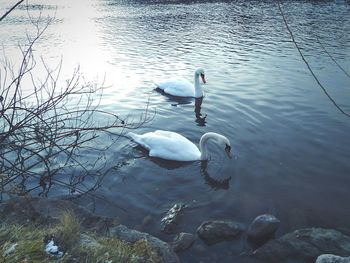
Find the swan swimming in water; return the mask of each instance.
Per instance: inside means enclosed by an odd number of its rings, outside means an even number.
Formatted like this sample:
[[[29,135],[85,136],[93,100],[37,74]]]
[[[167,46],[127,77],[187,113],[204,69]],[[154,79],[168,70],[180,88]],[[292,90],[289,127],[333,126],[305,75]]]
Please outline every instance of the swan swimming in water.
[[[200,68],[199,68],[195,71],[194,76],[194,84],[188,81],[189,80],[179,79],[171,79],[155,83],[157,87],[158,88],[162,90],[166,93],[173,96],[184,97],[193,97],[198,98],[203,97],[203,93],[202,88],[200,84],[199,77],[201,77],[203,83],[206,83],[204,69]]]
[[[130,138],[148,150],[149,150],[149,156],[154,157],[177,161],[184,161],[207,160],[209,156],[208,157],[207,142],[212,141],[224,149],[229,158],[231,158],[231,145],[229,140],[224,136],[220,134],[212,132],[208,132],[203,135],[202,136],[199,143],[199,148],[193,143],[183,136],[174,132],[161,130],[157,130],[153,132],[150,132],[140,135],[130,132],[126,135]]]

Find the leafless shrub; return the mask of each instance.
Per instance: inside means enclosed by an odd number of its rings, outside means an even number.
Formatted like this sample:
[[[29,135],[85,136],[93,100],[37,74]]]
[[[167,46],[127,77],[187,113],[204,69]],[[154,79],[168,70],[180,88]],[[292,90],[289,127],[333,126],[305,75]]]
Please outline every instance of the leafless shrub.
[[[152,118],[146,106],[145,112],[136,120],[127,117],[123,118],[117,114],[100,110],[99,105],[104,86],[93,83],[83,83],[79,69],[75,70],[63,87],[59,85],[62,61],[53,70],[48,66],[43,58],[37,61],[34,55],[33,47],[41,37],[52,20],[49,18],[45,20],[41,16],[33,22],[35,32],[34,36],[27,36],[27,44],[21,48],[22,56],[21,63],[16,67],[5,57],[0,63],[0,193],[23,195],[34,189],[39,188],[42,194],[46,195],[54,182],[67,187],[72,191],[86,192],[94,189],[99,186],[104,174],[115,167],[107,167],[104,154],[106,149],[112,145],[123,133],[124,129],[136,129]],[[111,138],[110,145],[94,143],[102,134],[107,134]],[[83,152],[89,150],[94,152],[95,160],[81,158]],[[43,68],[44,76],[39,82],[36,78],[35,71],[38,67]],[[87,178],[92,179],[88,187],[79,188],[79,184]],[[70,179],[62,180],[57,179],[63,174]]]

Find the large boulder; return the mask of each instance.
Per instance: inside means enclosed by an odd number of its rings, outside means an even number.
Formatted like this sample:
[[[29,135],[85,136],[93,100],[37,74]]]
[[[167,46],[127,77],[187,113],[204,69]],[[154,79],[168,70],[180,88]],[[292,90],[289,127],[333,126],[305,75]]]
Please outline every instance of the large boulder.
[[[247,231],[248,238],[253,241],[256,242],[263,242],[272,237],[276,231],[279,226],[280,222],[275,216],[268,214],[264,214],[255,218],[254,220],[249,227]]]
[[[232,239],[239,235],[243,230],[244,229],[242,225],[242,224],[232,221],[227,221],[216,220],[212,221],[206,221],[201,224],[197,230],[197,232],[200,238],[204,240],[206,244],[210,245],[223,241]]]
[[[289,233],[277,239],[268,241],[268,242],[253,252],[253,255],[259,259],[269,262],[290,262],[290,260],[297,260],[297,262],[314,262],[319,255],[324,254],[333,254],[341,256],[346,256],[350,255],[350,237],[347,236],[335,230],[318,228],[306,228]]]

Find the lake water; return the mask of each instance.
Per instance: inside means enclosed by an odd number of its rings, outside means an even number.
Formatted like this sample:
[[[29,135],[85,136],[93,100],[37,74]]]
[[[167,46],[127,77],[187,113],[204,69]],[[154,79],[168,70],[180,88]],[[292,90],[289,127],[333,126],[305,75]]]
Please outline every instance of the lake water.
[[[127,138],[120,138],[115,146],[107,152],[107,165],[121,164],[119,168],[105,176],[95,194],[107,200],[96,199],[94,210],[100,214],[119,217],[123,224],[144,230],[167,241],[174,237],[161,233],[159,225],[161,217],[174,203],[181,202],[188,205],[178,229],[194,233],[203,220],[226,219],[239,221],[247,225],[257,216],[263,213],[272,213],[282,221],[277,236],[298,228],[313,226],[334,228],[350,234],[350,150],[350,119],[338,110],[313,78],[292,42],[275,1],[131,1],[95,0],[83,1],[32,1],[29,12],[33,15],[38,14],[38,6],[43,5],[43,15],[55,15],[55,19],[35,49],[36,54],[53,65],[63,58],[62,76],[68,76],[78,64],[85,80],[102,81],[107,88],[100,103],[102,109],[136,117],[144,111],[148,101],[151,112],[157,111],[153,120],[133,132],[140,133],[161,129],[179,132],[197,144],[205,132],[212,131],[226,135],[231,142],[235,158],[229,160],[221,149],[211,146],[212,154],[206,168],[202,162],[171,163],[151,158]],[[333,62],[332,57],[349,75],[350,71],[350,1],[286,1],[281,4],[288,23],[308,63],[329,94],[344,111],[350,114],[350,78]],[[198,67],[205,68],[207,83],[204,87],[205,96],[199,108],[194,99],[179,100],[165,96],[155,91],[153,81],[173,76],[182,76],[192,81],[194,70]],[[185,262],[232,262],[248,246],[243,238],[208,247],[200,254],[202,242],[197,239],[195,247],[178,255]],[[19,8],[1,23],[0,40],[9,58],[18,61],[18,44],[24,44],[26,30],[32,31],[25,8]],[[66,189],[53,188],[51,196],[68,193]],[[9,4],[8,0],[0,4],[1,14]],[[148,226],[141,226],[144,218],[151,216]],[[91,199],[80,201],[91,209]],[[195,116],[200,113],[206,117],[205,122]],[[126,208],[126,213],[115,206]]]

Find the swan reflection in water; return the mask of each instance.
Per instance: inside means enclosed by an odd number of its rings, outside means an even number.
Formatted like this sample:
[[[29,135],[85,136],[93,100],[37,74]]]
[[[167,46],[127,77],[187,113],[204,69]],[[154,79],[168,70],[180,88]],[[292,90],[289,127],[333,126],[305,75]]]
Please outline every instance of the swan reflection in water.
[[[205,182],[205,184],[209,185],[210,187],[216,190],[217,189],[222,189],[226,190],[229,189],[230,185],[229,183],[231,179],[231,176],[222,176],[222,174],[219,178],[218,176],[214,177],[210,175],[207,169],[209,161],[207,160],[201,160],[203,161],[198,161],[196,162],[200,162],[200,173]],[[142,158],[146,155],[149,159],[151,161],[160,167],[168,170],[172,170],[185,167],[190,165],[194,163],[190,161],[185,162],[181,161],[175,161],[154,157],[150,157],[147,150],[138,144],[134,149],[141,152],[143,154],[138,156],[139,157],[134,156],[134,158]]]
[[[200,172],[205,182],[205,184],[209,185],[211,188],[216,189],[222,189],[226,190],[229,189],[230,184],[229,183],[231,179],[231,176],[227,176],[223,178],[222,177],[222,176],[215,178],[210,175],[207,169],[208,164],[209,160],[203,160],[205,161],[200,161]],[[166,169],[171,170],[184,167],[189,165],[193,163],[191,162],[183,162],[167,160],[159,158],[150,157],[150,160],[154,163],[161,167]]]
[[[157,92],[167,97],[168,101],[171,102],[171,105],[177,107],[175,106],[182,105],[191,104],[193,100],[193,98],[191,97],[186,97],[174,96],[166,93],[161,89],[157,87],[157,88],[153,89]]]
[[[231,179],[231,176],[220,174],[220,176],[216,177],[211,176],[208,171],[207,168],[209,162],[208,160],[205,160],[201,161],[201,166],[200,168],[201,174],[205,181],[207,185],[214,189],[229,189],[229,183]]]
[[[187,105],[192,103],[194,98],[188,97],[180,97],[174,96],[164,93],[164,91],[156,87],[155,91],[160,93],[166,97],[170,103],[171,101],[171,105],[176,107],[180,105]],[[195,121],[197,125],[201,127],[206,126],[206,120],[207,114],[205,114],[204,118],[201,112],[201,108],[204,97],[199,97],[201,98],[195,98],[195,106],[194,110],[195,114]]]
[[[218,177],[212,177],[209,173],[207,169],[208,164],[209,160],[203,160],[205,161],[200,161],[200,172],[205,182],[205,184],[209,185],[211,188],[216,189],[222,189],[226,190],[229,189],[230,184],[229,183],[231,179],[231,176],[225,176],[223,179],[222,176]],[[191,164],[193,162],[181,162],[177,161],[165,160],[163,159],[150,157],[150,160],[154,163],[161,167],[166,169],[171,170],[187,166]]]
[[[195,111],[194,109],[196,119],[195,122],[196,122],[198,126],[205,126],[206,122],[207,113],[204,117],[202,117],[201,108],[201,107],[203,100],[204,97],[199,97],[201,98],[195,98]]]

